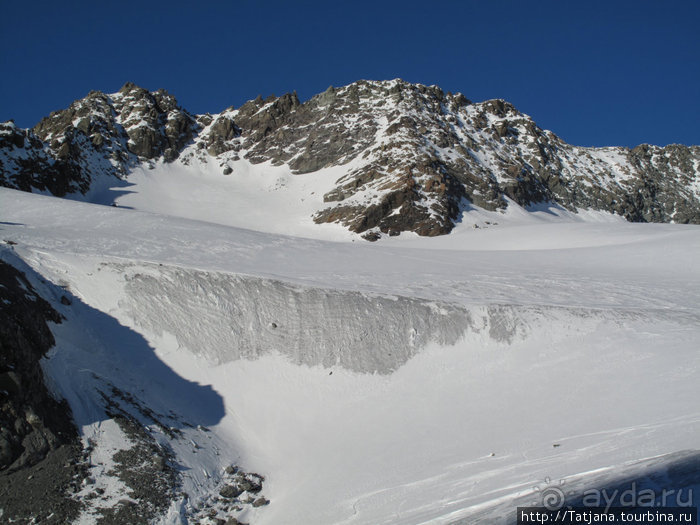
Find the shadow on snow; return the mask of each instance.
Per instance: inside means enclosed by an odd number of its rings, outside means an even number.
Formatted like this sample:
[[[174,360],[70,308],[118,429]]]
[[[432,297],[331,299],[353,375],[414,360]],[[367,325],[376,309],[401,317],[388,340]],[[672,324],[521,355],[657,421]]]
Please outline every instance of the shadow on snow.
[[[69,290],[68,286],[61,286],[50,282],[35,271],[9,249],[1,249],[0,258],[14,266],[24,274],[40,296],[49,302],[66,320],[51,327],[56,343],[43,363],[50,389],[56,391],[68,400],[78,426],[95,423],[109,418],[106,412],[105,396],[117,403],[121,409],[129,412],[145,423],[152,423],[176,429],[201,426],[205,427],[217,424],[225,414],[223,398],[209,385],[203,385],[183,378],[162,361],[142,335],[118,322],[115,318],[86,304]]]

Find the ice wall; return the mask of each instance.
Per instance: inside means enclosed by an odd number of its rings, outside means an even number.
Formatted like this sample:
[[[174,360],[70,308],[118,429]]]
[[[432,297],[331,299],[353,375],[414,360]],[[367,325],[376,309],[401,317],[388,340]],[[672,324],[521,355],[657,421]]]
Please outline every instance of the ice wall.
[[[526,336],[534,324],[558,317],[596,318],[589,312],[576,312],[568,309],[511,305],[495,305],[467,307],[414,298],[295,286],[281,281],[162,265],[121,265],[116,269],[124,275],[126,297],[120,306],[144,332],[161,335],[165,332],[175,336],[179,345],[217,364],[243,358],[252,359],[269,352],[279,352],[298,364],[332,367],[337,366],[363,373],[392,373],[430,342],[452,346],[469,333],[503,342]]]

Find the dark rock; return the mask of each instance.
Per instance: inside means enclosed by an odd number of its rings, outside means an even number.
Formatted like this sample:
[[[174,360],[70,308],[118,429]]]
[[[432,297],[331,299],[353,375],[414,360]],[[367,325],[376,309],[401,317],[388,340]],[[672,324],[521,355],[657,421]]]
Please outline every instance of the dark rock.
[[[371,242],[374,242],[382,238],[380,233],[375,231],[371,231],[364,234],[361,236],[366,240],[367,240]]]
[[[8,465],[12,463],[15,453],[11,442],[8,438],[1,434],[0,435],[0,465]]]
[[[153,458],[153,465],[156,470],[160,471],[164,471],[166,468],[166,463],[165,458],[161,457],[163,456],[156,455]]]
[[[239,483],[238,487],[243,491],[253,492],[260,491],[261,489],[260,485],[255,485],[249,481],[245,479]]]
[[[246,490],[233,485],[226,485],[220,489],[219,493],[221,497],[229,499],[237,498],[241,494]]]
[[[0,152],[4,151],[8,152],[4,160],[0,164],[0,185],[24,191],[30,191],[34,189],[51,193],[57,196],[63,196],[70,192],[77,191],[86,192],[91,182],[91,178],[83,173],[79,163],[79,159],[70,158],[69,151],[78,151],[78,147],[71,149],[69,144],[59,145],[66,153],[63,157],[53,156],[38,137],[30,131],[17,128],[13,125],[5,123],[0,125]],[[14,155],[9,151],[18,144],[23,144],[22,154]]]
[[[24,273],[6,262],[0,261],[0,366],[0,388],[3,398],[0,407],[0,498],[3,502],[3,518],[11,522],[27,522],[53,514],[53,523],[70,522],[78,515],[80,505],[65,495],[77,476],[83,476],[79,460],[82,454],[82,447],[67,404],[52,397],[44,385],[43,374],[39,361],[55,342],[46,322],[60,323],[63,319],[38,292]]]
[[[0,390],[7,392],[7,393],[16,394],[21,392],[21,381],[20,377],[16,372],[12,371],[7,371],[0,374]]]
[[[228,113],[225,112],[212,123],[207,132],[202,138],[202,144],[210,154],[215,156],[235,149],[237,145],[236,139],[241,136],[241,131],[234,120]]]
[[[112,100],[114,111],[119,114],[120,123],[128,138],[128,150],[140,157],[152,159],[162,156],[166,162],[173,162],[183,148],[193,137],[200,128],[195,118],[178,105],[176,99],[165,90],[150,92],[131,83],[127,83]]]
[[[0,420],[4,433],[5,447],[4,462],[0,464],[0,470],[7,468],[13,470],[37,463],[50,450],[67,441],[60,436],[72,437],[76,435],[67,406],[54,400],[45,388],[39,360],[55,342],[46,322],[61,322],[62,317],[42,298],[36,292],[25,276],[9,264],[0,261],[0,312],[2,320],[0,324],[0,386],[9,396],[0,409]],[[8,450],[13,450],[12,461],[8,461]]]

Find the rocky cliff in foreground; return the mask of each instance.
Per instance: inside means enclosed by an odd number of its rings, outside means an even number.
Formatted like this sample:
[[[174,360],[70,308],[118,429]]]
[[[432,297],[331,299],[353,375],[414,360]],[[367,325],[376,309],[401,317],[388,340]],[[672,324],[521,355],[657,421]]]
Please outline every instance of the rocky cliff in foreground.
[[[217,114],[194,115],[179,106],[175,98],[163,90],[151,92],[130,83],[114,94],[95,92],[42,120],[31,130],[19,129],[11,121],[0,125],[0,183],[6,187],[63,195],[88,193],[95,180],[104,177],[126,178],[133,167],[145,163],[217,163],[223,175],[235,174],[236,160],[287,166],[299,176],[333,166],[348,166],[346,171],[323,197],[326,206],[314,215],[316,223],[337,222],[369,239],[411,231],[427,237],[449,233],[464,210],[474,205],[488,210],[504,209],[512,203],[525,207],[548,202],[570,210],[588,209],[609,211],[635,222],[700,223],[700,147],[682,145],[594,148],[571,146],[501,99],[473,103],[460,94],[444,93],[441,89],[395,80],[381,82],[359,81],[341,88],[331,88],[303,103],[293,94],[256,99]]]
[[[7,522],[28,523],[32,522],[65,523],[77,517],[80,505],[72,496],[77,490],[84,476],[83,449],[67,402],[56,400],[47,390],[40,360],[56,342],[48,324],[62,322],[63,317],[34,289],[24,273],[0,259],[0,499],[3,503],[0,515]]]

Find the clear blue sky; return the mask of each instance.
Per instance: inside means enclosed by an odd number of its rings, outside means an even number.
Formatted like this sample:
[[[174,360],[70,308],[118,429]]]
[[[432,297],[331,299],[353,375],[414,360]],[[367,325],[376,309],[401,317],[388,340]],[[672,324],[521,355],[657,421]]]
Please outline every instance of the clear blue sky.
[[[502,97],[569,142],[577,145],[700,144],[700,1],[596,1],[386,1],[378,0],[328,1],[226,0],[216,1],[24,1],[0,0],[0,121],[14,118],[18,125],[29,128],[53,110],[62,109],[91,90],[115,92],[128,80],[150,89],[167,88],[191,113],[217,112],[231,105],[238,106],[250,98],[296,90],[303,101],[328,88],[361,79],[399,79],[440,86],[446,91],[461,92],[474,101]]]

